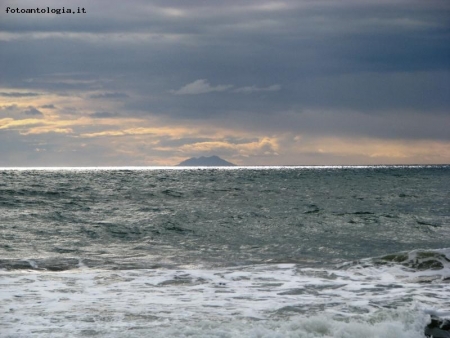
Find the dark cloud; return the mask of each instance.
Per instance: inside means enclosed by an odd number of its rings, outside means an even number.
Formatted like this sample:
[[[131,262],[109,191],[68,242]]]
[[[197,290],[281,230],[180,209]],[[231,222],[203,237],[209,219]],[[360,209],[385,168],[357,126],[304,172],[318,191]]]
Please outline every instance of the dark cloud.
[[[0,96],[5,97],[12,97],[16,98],[27,97],[33,97],[41,95],[42,94],[30,92],[0,92]]]
[[[42,116],[43,114],[43,113],[39,111],[39,110],[34,107],[30,106],[27,110],[23,111],[23,114],[31,116]]]
[[[42,105],[41,108],[46,109],[56,109],[56,106],[52,104],[48,104],[46,105]]]
[[[93,94],[89,96],[90,98],[99,99],[116,99],[127,98],[130,96],[124,93],[115,92],[111,92],[109,93]]]
[[[88,115],[94,118],[109,118],[118,116],[118,114],[117,113],[105,112],[95,112]]]
[[[17,110],[18,108],[17,104],[13,104],[13,105],[2,106],[1,105],[0,110],[13,111]]]

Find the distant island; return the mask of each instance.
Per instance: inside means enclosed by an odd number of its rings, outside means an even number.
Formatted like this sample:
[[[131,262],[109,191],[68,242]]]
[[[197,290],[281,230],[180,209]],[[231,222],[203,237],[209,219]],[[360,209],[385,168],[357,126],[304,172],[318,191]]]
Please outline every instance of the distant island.
[[[223,159],[217,156],[213,156],[207,157],[202,156],[198,158],[194,157],[186,160],[178,164],[178,166],[234,166],[236,165]]]

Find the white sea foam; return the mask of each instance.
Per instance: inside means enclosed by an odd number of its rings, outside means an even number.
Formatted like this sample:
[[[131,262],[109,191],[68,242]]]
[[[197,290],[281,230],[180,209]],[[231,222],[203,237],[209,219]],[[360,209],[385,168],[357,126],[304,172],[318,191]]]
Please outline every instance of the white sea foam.
[[[113,271],[82,269],[59,272],[25,271],[0,271],[0,322],[7,337],[60,337],[72,332],[79,336],[97,334],[104,336],[157,337],[169,336],[190,337],[356,337],[423,337],[423,329],[430,315],[450,313],[450,283],[436,279],[429,283],[420,283],[406,275],[419,273],[392,266],[354,267],[334,270],[302,269],[293,264],[277,264],[218,269],[183,269],[129,270]]]

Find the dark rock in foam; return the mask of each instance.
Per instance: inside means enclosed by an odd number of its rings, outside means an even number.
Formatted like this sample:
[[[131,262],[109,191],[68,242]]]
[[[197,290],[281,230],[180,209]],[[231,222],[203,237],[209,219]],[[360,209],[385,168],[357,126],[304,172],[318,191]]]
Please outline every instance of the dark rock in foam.
[[[435,316],[431,316],[431,322],[426,326],[425,331],[425,337],[440,338],[450,338],[450,320],[446,319],[443,319]]]

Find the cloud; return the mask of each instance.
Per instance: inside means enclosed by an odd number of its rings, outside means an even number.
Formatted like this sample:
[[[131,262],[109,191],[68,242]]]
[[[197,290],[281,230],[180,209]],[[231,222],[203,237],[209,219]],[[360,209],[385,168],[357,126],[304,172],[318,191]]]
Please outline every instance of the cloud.
[[[0,92],[0,96],[5,97],[11,97],[15,98],[26,97],[34,97],[39,96],[42,94],[31,92]]]
[[[55,128],[52,126],[39,126],[41,127],[37,127],[31,128],[25,132],[20,133],[23,135],[43,134],[51,133],[64,134],[72,134],[73,130],[70,128]]]
[[[171,90],[170,93],[177,95],[192,95],[203,94],[213,92],[223,92],[228,90],[234,87],[234,85],[223,85],[211,86],[206,79],[199,79],[182,87],[178,90]],[[281,85],[276,84],[267,87],[247,86],[234,89],[233,92],[238,93],[243,93],[247,94],[257,92],[273,92],[281,90]]]
[[[94,118],[108,118],[115,117],[119,114],[116,113],[106,112],[95,112],[88,115]]]
[[[56,106],[52,104],[45,104],[47,105],[43,105],[39,108],[48,109],[56,109]]]
[[[277,84],[266,87],[248,86],[235,89],[234,92],[247,94],[257,92],[272,92],[281,90],[281,85]]]
[[[182,87],[178,90],[171,90],[170,93],[177,95],[192,95],[203,94],[213,92],[222,92],[227,90],[233,87],[232,85],[223,85],[211,86],[206,79],[199,79]]]
[[[355,138],[318,137],[310,136],[308,137],[300,137],[290,142],[290,147],[296,148],[296,152],[303,154],[311,158],[315,157],[318,164],[324,164],[329,163],[332,158],[335,164],[343,164],[351,162],[358,164],[374,164],[381,163],[388,164],[403,163],[407,164],[426,163],[446,163],[445,159],[450,157],[449,142],[414,140],[385,140],[378,138],[357,137]]]
[[[2,118],[4,119],[0,119],[0,129],[7,129],[32,125],[40,124],[44,121],[37,119],[33,119],[15,120],[11,118]]]
[[[242,156],[269,155],[278,155],[279,146],[276,138],[264,137],[258,140],[242,143],[233,143],[229,142],[225,139],[219,139],[212,141],[197,142],[190,144],[186,144],[180,147],[180,151],[184,152],[190,155],[190,156],[198,154],[212,154],[219,153],[238,154]]]
[[[13,105],[0,106],[0,110],[11,111],[16,111],[18,109],[18,105],[16,104],[11,104]]]
[[[110,99],[116,99],[127,98],[130,96],[126,94],[118,92],[107,92],[105,93],[93,94],[89,96],[90,98],[99,99],[103,98]]]
[[[110,130],[107,129],[96,132],[90,133],[81,133],[80,137],[90,138],[103,137],[111,137],[130,136],[145,135],[164,136],[179,137],[179,135],[192,135],[199,132],[193,128],[177,127],[168,127],[164,126],[156,127],[148,127],[136,125],[130,128],[126,128]],[[140,121],[142,125],[144,121]],[[0,127],[1,130],[1,124]]]
[[[39,111],[39,110],[34,107],[30,106],[27,110],[23,111],[23,114],[31,116],[43,116],[43,113]]]

